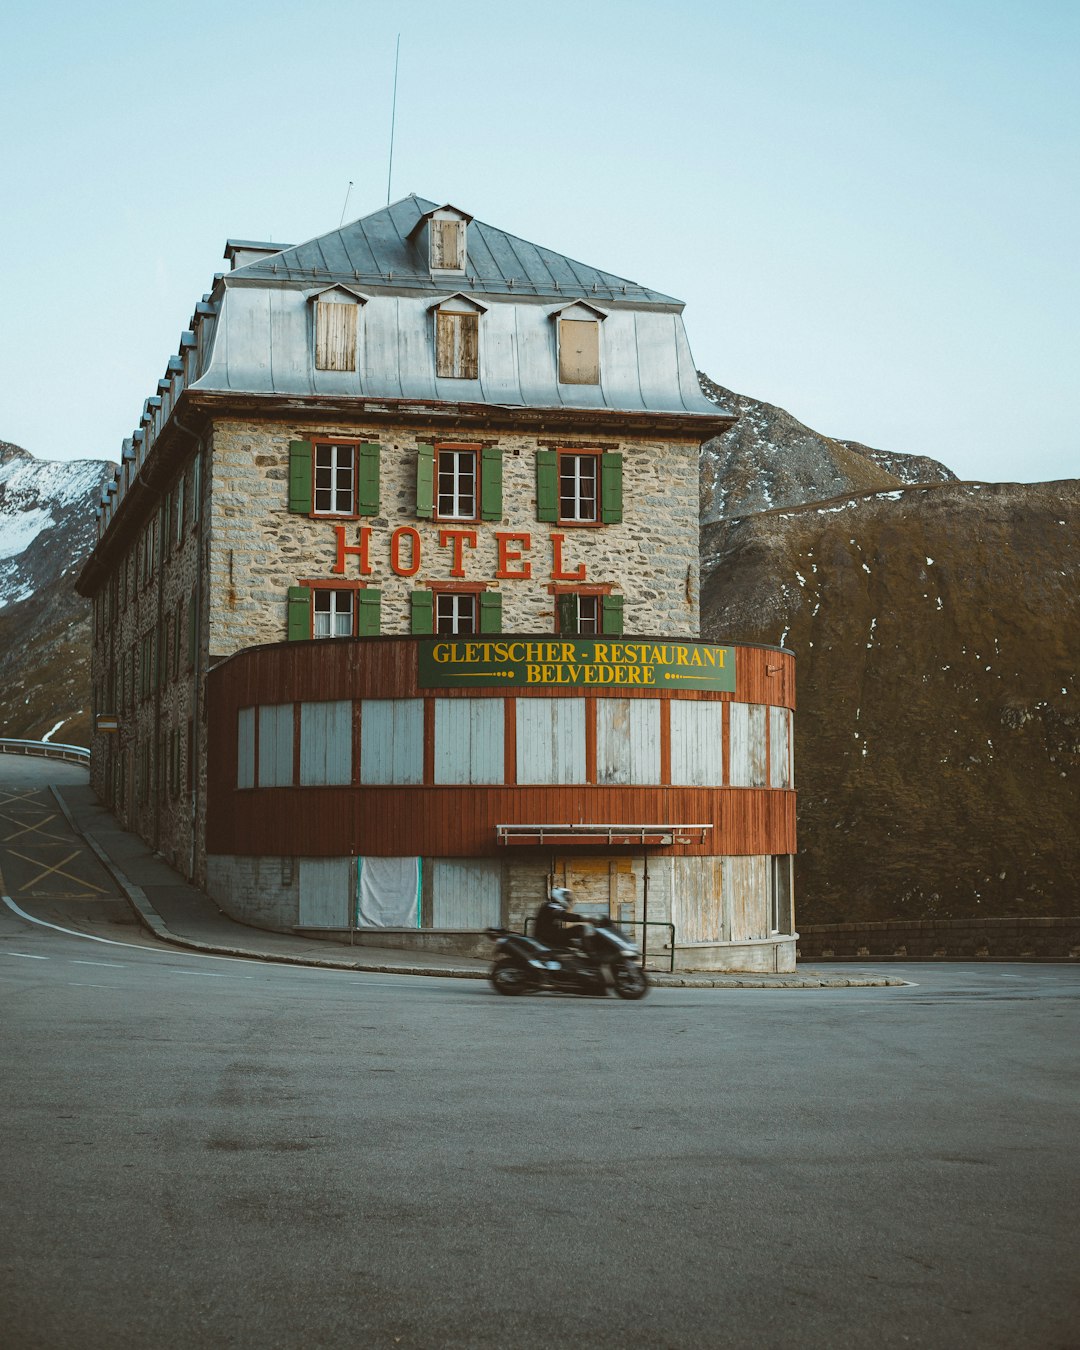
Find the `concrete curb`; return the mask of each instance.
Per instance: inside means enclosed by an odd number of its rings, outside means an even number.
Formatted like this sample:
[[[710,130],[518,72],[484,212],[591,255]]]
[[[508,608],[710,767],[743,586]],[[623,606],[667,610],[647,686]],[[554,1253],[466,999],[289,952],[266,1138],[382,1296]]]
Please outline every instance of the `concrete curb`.
[[[142,889],[125,874],[93,835],[79,828],[56,786],[50,789],[72,831],[84,840],[128,900],[140,923],[158,939],[169,944],[207,954],[242,960],[255,960],[310,968],[397,975],[486,980],[488,971],[462,967],[437,968],[379,961],[363,961],[234,947],[182,936],[169,929]],[[652,986],[699,989],[801,989],[875,988],[907,986],[910,982],[891,976],[869,976],[849,978],[822,974],[761,976],[749,974],[711,974],[702,972],[681,974],[649,973]]]

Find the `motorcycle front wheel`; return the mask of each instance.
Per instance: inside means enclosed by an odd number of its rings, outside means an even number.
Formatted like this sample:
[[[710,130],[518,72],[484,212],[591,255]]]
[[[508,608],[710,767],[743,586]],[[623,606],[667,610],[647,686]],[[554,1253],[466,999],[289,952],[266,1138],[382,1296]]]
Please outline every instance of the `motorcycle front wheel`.
[[[629,1000],[635,1000],[643,998],[648,992],[650,985],[647,977],[640,967],[630,962],[618,964],[613,971],[614,991],[621,998]]]
[[[493,966],[489,978],[494,990],[504,996],[514,996],[524,994],[530,989],[531,983],[525,971],[513,961],[500,961]]]

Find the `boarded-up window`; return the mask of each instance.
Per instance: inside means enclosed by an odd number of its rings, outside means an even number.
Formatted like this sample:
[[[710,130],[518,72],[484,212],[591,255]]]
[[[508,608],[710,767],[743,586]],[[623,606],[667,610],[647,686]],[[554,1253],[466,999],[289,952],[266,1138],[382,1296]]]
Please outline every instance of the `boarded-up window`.
[[[730,785],[736,787],[767,787],[765,744],[766,709],[763,705],[731,703]]]
[[[780,707],[769,707],[770,748],[770,785],[774,788],[788,788],[792,786],[790,764],[790,714],[788,709]]]
[[[441,784],[502,784],[504,773],[504,730],[503,701],[499,699],[436,699],[435,704],[435,749],[434,782]]]
[[[660,701],[652,699],[625,699],[603,698],[597,700],[597,781],[602,784],[660,784]]]
[[[723,705],[718,702],[672,700],[671,705],[671,784],[705,787],[722,787],[723,742],[722,737]]]
[[[324,702],[306,702],[301,704],[300,781],[302,786],[317,785],[346,785],[352,781],[352,703],[348,701],[328,701]]]
[[[593,385],[600,383],[599,356],[599,321],[568,319],[560,319],[558,326],[558,353],[559,379],[560,383]]]
[[[238,710],[237,767],[237,787],[241,789],[254,787],[255,758],[254,707],[249,707]]]
[[[521,784],[567,784],[584,783],[586,775],[585,752],[585,699],[519,699],[516,703],[516,741],[517,781]]]
[[[463,271],[465,263],[465,221],[450,219],[432,219],[430,223],[431,257],[431,270]]]
[[[792,859],[790,855],[779,855],[771,857],[772,879],[770,913],[770,925],[771,931],[780,935],[786,935],[792,932],[791,878],[792,868]]]
[[[436,313],[436,374],[441,377],[467,379],[478,379],[478,336],[479,314],[440,309]]]
[[[480,928],[501,923],[501,862],[476,859],[448,859],[432,861],[432,926],[438,928]]]
[[[414,785],[423,782],[423,699],[393,699],[389,700],[364,700],[361,709],[361,781],[366,784],[391,784]]]
[[[293,782],[293,703],[260,706],[258,728],[258,787],[292,786]]]
[[[353,904],[355,865],[351,857],[335,858],[300,858],[299,863],[299,888],[298,919],[301,927],[322,928],[346,928],[350,926],[350,910]]]
[[[341,371],[355,371],[357,366],[357,322],[359,307],[355,304],[326,301],[316,303],[316,368],[320,370]]]

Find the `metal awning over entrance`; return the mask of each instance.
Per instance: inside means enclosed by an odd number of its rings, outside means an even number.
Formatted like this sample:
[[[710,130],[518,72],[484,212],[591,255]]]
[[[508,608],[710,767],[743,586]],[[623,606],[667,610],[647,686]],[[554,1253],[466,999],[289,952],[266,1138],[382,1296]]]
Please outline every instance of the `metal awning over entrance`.
[[[678,844],[699,844],[705,842],[707,832],[714,827],[710,824],[598,824],[594,823],[562,824],[496,824],[497,843],[501,845],[548,846],[568,847],[586,845],[663,847]]]

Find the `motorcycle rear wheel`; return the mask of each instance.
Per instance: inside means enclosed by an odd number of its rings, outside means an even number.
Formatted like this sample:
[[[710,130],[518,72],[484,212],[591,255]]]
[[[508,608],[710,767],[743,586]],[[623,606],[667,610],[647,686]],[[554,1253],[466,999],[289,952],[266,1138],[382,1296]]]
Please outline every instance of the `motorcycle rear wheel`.
[[[490,972],[489,979],[495,991],[504,996],[516,996],[526,993],[533,986],[524,970],[513,961],[500,961],[495,964]]]
[[[627,962],[617,966],[613,971],[614,991],[618,997],[628,1000],[637,1000],[643,998],[648,992],[650,984],[646,975],[636,964]]]

